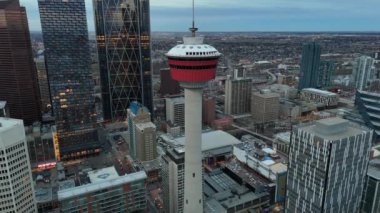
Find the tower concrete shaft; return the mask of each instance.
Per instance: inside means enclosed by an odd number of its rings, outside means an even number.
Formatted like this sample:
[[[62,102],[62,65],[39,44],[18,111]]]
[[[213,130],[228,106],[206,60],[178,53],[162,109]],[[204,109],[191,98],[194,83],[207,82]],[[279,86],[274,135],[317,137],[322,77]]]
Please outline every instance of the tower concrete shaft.
[[[184,198],[185,203],[184,208],[184,213],[203,213],[203,190],[202,167],[202,151],[201,147],[202,143],[201,139],[202,129],[202,88],[185,88],[185,158],[185,175]]]

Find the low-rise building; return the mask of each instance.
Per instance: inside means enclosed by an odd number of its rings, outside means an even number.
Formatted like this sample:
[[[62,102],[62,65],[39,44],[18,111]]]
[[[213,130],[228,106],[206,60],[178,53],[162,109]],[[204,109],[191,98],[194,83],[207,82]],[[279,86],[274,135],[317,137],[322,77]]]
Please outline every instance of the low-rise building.
[[[302,89],[300,98],[304,101],[319,103],[323,104],[325,107],[329,108],[333,108],[338,106],[339,100],[339,96],[336,94],[328,91],[316,89],[314,88],[304,88],[306,89]]]
[[[240,182],[240,183],[221,169],[216,169],[204,175],[204,190],[205,202],[204,213],[225,213],[229,212],[233,213],[244,212],[254,212],[262,210],[265,210],[269,211],[270,201],[269,194],[264,191],[254,191],[246,186],[244,182]]]
[[[43,125],[38,122],[31,126],[25,127],[26,137],[31,165],[33,170],[40,170],[49,169],[55,167],[56,163],[55,149],[54,138],[54,128],[50,125]]]
[[[73,179],[68,180],[60,184],[60,188],[58,192],[58,198],[61,213],[84,212],[132,212],[145,211],[147,206],[146,201],[146,194],[145,183],[147,176],[144,171],[139,171],[121,176],[116,171],[114,167],[109,167],[98,170],[87,172],[87,181],[82,185],[76,186]]]
[[[269,181],[267,184],[273,186],[274,189],[270,192],[271,198],[271,203],[281,203],[285,201],[286,189],[286,184],[287,166],[283,163],[281,163],[286,161],[282,160],[275,150],[273,150],[270,148],[266,148],[258,149],[255,145],[247,143],[242,144],[234,145],[234,150],[233,152],[236,159],[259,174],[264,177]]]

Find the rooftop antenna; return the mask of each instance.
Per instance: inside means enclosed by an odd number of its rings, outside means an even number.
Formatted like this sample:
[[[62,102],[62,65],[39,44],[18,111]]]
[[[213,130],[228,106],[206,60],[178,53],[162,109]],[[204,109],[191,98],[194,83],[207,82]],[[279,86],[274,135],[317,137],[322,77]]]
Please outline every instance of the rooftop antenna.
[[[194,0],[192,2],[192,28],[190,28],[190,30],[192,33],[192,37],[195,37],[195,34],[198,29],[198,28],[195,27],[195,7]]]

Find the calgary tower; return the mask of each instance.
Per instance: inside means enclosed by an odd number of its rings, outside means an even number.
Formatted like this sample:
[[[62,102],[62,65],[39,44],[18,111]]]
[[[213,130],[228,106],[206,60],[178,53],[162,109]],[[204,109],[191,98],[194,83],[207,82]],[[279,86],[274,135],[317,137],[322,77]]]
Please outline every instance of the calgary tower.
[[[191,31],[192,35],[187,37],[183,37],[183,44],[180,44],[171,49],[166,55],[169,63],[171,76],[174,80],[177,80],[184,89],[185,97],[185,175],[184,198],[184,213],[203,213],[203,200],[202,157],[201,142],[202,126],[202,99],[203,87],[207,85],[207,82],[215,78],[216,71],[218,60],[221,54],[213,47],[203,43],[203,37],[196,36],[197,29],[194,22],[194,0],[193,1],[193,21]]]

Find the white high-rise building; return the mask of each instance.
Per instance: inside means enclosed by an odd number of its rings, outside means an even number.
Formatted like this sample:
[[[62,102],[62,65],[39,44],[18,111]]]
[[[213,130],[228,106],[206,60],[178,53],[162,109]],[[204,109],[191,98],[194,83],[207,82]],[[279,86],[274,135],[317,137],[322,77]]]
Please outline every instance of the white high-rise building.
[[[183,97],[177,97],[175,98],[166,98],[166,119],[167,121],[171,121],[174,125],[180,126],[182,129],[185,125],[185,98]]]
[[[375,79],[376,76],[374,64],[374,59],[368,56],[362,56],[358,58],[357,57],[353,72],[355,76],[355,81],[356,89],[359,90],[364,90],[368,87],[370,82]]]
[[[24,128],[23,121],[21,120],[4,118],[0,118],[0,212],[5,213],[24,213],[37,212],[36,204],[32,182],[33,181],[32,176]]]
[[[165,210],[166,213],[184,213],[184,177],[185,173],[184,166],[184,152],[183,148],[176,148],[174,149],[169,149],[166,154],[162,158],[162,180],[163,198]]]
[[[287,178],[286,213],[310,212],[331,213],[359,212],[359,208],[365,180],[369,159],[369,152],[371,147],[373,131],[365,127],[352,123],[340,118],[329,118],[314,122],[299,125],[294,127],[290,145],[288,171]]]

